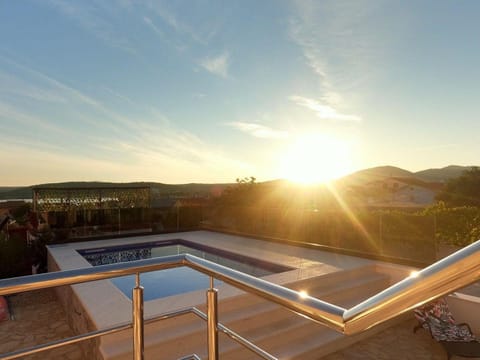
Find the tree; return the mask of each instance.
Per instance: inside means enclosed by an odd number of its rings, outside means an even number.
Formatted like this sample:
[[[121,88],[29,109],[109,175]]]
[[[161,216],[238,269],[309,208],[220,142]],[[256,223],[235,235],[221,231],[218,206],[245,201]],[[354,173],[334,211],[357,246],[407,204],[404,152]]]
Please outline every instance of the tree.
[[[448,182],[444,190],[437,195],[436,199],[444,202],[448,206],[473,206],[480,207],[480,169],[477,167],[472,167],[471,169],[464,172],[460,177],[452,179]]]
[[[237,178],[235,186],[230,186],[224,191],[219,200],[219,203],[223,205],[251,205],[258,201],[258,195],[257,193],[258,185],[255,177],[251,176],[252,177]]]

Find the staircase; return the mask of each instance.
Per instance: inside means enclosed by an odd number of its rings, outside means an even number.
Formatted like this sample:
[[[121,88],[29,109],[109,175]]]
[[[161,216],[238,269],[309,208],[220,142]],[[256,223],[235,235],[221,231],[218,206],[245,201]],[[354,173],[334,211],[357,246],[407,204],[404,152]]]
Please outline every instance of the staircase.
[[[221,323],[279,359],[316,359],[348,346],[353,343],[369,336],[399,321],[391,321],[355,336],[346,336],[315,323],[253,295],[247,294],[219,301],[219,319]],[[374,264],[360,268],[336,272],[284,285],[295,290],[304,290],[310,295],[337,305],[348,308],[376,294],[390,285],[389,276],[377,272]],[[178,359],[187,354],[196,354],[203,359],[207,359],[206,332],[206,323],[193,315],[187,315],[146,326],[145,351],[145,359]],[[220,332],[219,337],[220,359],[237,360],[258,359],[257,355],[244,348]],[[127,343],[123,342],[108,351],[108,359],[122,360],[131,359],[130,341]],[[204,312],[205,308],[199,307]]]

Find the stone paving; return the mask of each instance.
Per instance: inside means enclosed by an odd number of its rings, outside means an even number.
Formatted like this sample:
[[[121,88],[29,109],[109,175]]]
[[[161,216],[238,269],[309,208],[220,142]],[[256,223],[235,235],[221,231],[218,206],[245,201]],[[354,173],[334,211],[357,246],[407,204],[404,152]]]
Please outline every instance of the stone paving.
[[[10,297],[10,304],[15,319],[0,322],[0,354],[33,346],[74,335],[67,322],[65,313],[53,290],[50,289],[36,291],[18,294]],[[24,357],[21,359],[30,360],[60,359],[71,360],[84,360],[80,348],[77,344],[73,344],[64,347],[43,352]]]
[[[434,341],[426,331],[420,330],[413,334],[413,327],[418,323],[413,318],[399,324],[362,341],[356,343],[347,348],[322,358],[322,360],[364,360],[368,359],[383,360],[397,359],[408,360],[447,360],[447,354],[440,344]],[[461,359],[452,357],[452,360]]]
[[[7,352],[73,335],[67,323],[64,311],[53,290],[47,289],[15,295],[9,299],[13,309],[15,320],[0,322],[0,354]],[[412,332],[413,327],[416,323],[413,318],[384,331],[368,339],[359,342],[345,349],[322,358],[322,360],[404,359],[409,360],[417,359],[424,360],[446,360],[446,353],[440,345],[431,339],[425,331],[421,330],[414,334]],[[79,346],[75,344],[22,358],[28,360],[62,359],[69,360],[88,360],[83,358]]]

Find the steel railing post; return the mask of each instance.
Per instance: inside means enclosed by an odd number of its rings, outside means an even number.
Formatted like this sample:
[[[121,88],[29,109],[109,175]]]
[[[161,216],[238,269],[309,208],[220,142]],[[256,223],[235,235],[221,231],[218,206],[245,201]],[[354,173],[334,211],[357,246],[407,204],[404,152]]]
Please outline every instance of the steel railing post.
[[[143,296],[144,288],[140,285],[140,281],[139,272],[136,275],[136,285],[132,291],[132,306],[133,340],[133,360],[144,360],[144,331]]]
[[[218,360],[219,357],[218,352],[218,309],[217,305],[218,303],[217,296],[218,292],[217,289],[213,288],[213,280],[211,277],[211,287],[207,291],[207,326],[208,348],[208,360]]]

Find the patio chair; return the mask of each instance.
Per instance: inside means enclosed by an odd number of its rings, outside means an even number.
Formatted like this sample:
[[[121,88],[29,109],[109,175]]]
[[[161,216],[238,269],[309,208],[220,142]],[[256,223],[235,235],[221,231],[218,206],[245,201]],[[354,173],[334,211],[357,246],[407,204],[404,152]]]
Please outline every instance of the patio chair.
[[[432,338],[439,342],[445,349],[450,360],[453,355],[464,357],[480,357],[480,341],[475,336],[467,323],[456,324],[454,318],[449,309],[446,299],[442,298],[415,309],[414,313],[419,324],[413,328],[414,334],[418,329],[423,328],[429,332]]]

